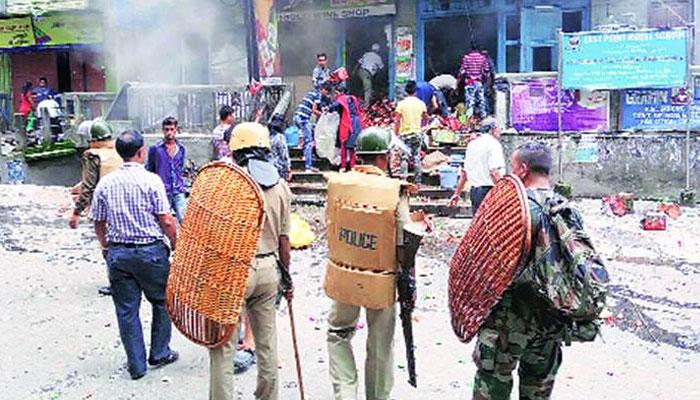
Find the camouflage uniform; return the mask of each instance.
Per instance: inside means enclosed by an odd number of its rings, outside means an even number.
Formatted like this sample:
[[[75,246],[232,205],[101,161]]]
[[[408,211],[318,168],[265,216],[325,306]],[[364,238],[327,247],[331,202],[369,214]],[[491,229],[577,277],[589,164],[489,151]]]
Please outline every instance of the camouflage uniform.
[[[497,304],[479,331],[473,358],[477,368],[474,384],[473,400],[509,400],[513,384],[512,372],[517,366],[520,380],[519,395],[521,399],[549,399],[552,393],[555,377],[561,363],[562,355],[561,347],[565,328],[542,298],[537,295],[532,285],[525,281],[516,281]],[[541,208],[530,199],[533,232],[539,232]],[[535,248],[526,265],[530,264],[536,255],[535,251],[543,246],[544,237],[536,237]],[[542,193],[537,193],[538,198]]]

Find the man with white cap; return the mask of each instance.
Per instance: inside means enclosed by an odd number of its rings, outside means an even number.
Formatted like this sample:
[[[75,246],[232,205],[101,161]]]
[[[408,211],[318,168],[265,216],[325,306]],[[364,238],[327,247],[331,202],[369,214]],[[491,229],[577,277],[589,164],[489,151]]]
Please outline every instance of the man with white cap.
[[[380,55],[379,56],[380,45],[376,43],[371,46],[371,50],[365,53],[360,59],[356,68],[359,68],[358,75],[362,82],[363,86],[365,104],[369,105],[372,99],[373,91],[373,80],[378,71],[384,68],[384,64]]]
[[[455,206],[458,202],[465,185],[468,181],[471,182],[470,198],[473,214],[476,215],[479,207],[490,190],[505,173],[505,160],[502,146],[500,142],[501,129],[494,117],[488,117],[481,121],[480,128],[481,132],[477,138],[469,142],[465,155],[464,166],[460,172],[460,177],[455,192],[450,201],[450,206]]]

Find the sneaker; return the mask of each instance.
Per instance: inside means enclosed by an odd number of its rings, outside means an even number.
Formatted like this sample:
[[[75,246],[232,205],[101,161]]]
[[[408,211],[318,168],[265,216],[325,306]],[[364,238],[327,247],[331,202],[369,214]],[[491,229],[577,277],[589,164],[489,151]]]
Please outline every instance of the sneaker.
[[[175,351],[171,350],[169,354],[165,357],[158,360],[153,359],[149,357],[148,362],[148,364],[155,368],[159,368],[173,363],[178,360],[179,356],[179,353]]]
[[[319,171],[319,169],[315,167],[313,167],[305,169],[305,172],[308,173],[318,173]]]
[[[245,372],[256,363],[256,358],[255,351],[250,349],[242,349],[237,351],[234,360],[234,374],[240,374]]]

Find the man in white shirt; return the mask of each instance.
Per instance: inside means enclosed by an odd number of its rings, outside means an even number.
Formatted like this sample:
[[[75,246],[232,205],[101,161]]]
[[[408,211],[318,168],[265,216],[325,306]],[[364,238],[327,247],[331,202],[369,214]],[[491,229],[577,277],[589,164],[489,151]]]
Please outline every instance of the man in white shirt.
[[[373,93],[373,79],[378,71],[384,68],[384,65],[381,57],[378,53],[380,49],[380,45],[376,43],[371,46],[371,51],[365,52],[358,62],[359,71],[358,72],[359,77],[362,81],[364,92],[364,99],[367,106],[370,104]]]
[[[505,173],[505,161],[502,146],[500,142],[501,130],[495,118],[487,117],[481,123],[481,135],[469,143],[466,151],[464,165],[460,172],[460,178],[455,192],[450,201],[450,205],[454,207],[458,202],[462,191],[468,180],[472,184],[470,195],[473,213],[475,216],[482,202],[490,190]]]

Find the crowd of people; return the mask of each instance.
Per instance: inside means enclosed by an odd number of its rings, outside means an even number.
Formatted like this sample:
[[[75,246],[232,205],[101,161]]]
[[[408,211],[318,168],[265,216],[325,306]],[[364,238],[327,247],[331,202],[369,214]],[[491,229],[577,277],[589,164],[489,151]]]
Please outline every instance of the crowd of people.
[[[99,290],[112,296],[130,376],[136,381],[146,375],[149,367],[161,367],[177,361],[180,355],[170,347],[172,327],[164,302],[171,253],[177,250],[179,229],[187,210],[187,189],[183,179],[187,148],[178,140],[178,121],[170,116],[162,122],[163,139],[147,148],[140,133],[129,129],[117,135],[105,121],[96,121],[90,128],[90,147],[83,155],[83,178],[69,225],[74,229],[88,209],[107,266],[109,286]],[[286,182],[292,174],[285,134],[285,120],[276,115],[266,124],[234,121],[233,108],[224,105],[219,112],[220,123],[213,131],[215,158],[241,166],[260,187],[265,199],[265,223],[247,283],[239,332],[223,345],[210,350],[210,400],[230,400],[233,395],[233,375],[257,363],[256,399],[277,399],[279,393],[275,303],[280,282],[277,268],[290,269],[290,234],[291,192]],[[422,182],[421,157],[422,137],[429,113],[445,113],[448,107],[444,94],[455,90],[458,80],[445,74],[426,84],[409,80],[404,97],[396,106],[393,130],[364,127],[363,101],[350,93],[344,85],[332,85],[325,54],[319,54],[317,67],[313,71],[314,89],[307,93],[293,112],[294,124],[302,131],[305,169],[313,172],[313,119],[331,111],[340,114],[336,144],[340,153],[340,169],[347,184],[360,190],[365,181],[386,179],[386,186],[396,188],[398,204],[387,217],[396,231],[389,245],[359,246],[371,252],[370,259],[395,253],[391,274],[413,265],[405,237],[417,231],[412,225],[418,218],[409,212],[410,197]],[[561,360],[565,326],[556,313],[534,296],[529,283],[519,283],[508,289],[480,329],[474,359],[477,366],[474,388],[474,399],[508,399],[513,386],[512,373],[519,365],[521,399],[549,399]],[[329,314],[327,339],[330,382],[336,400],[357,399],[358,375],[351,342],[363,307],[366,311],[368,338],[365,371],[365,391],[367,400],[389,400],[394,382],[393,344],[397,310],[394,304],[378,309],[360,301],[351,301],[329,295],[334,300]],[[456,204],[467,182],[471,183],[470,199],[476,215],[487,194],[505,174],[505,159],[500,141],[501,130],[494,118],[486,116],[479,77],[489,70],[487,59],[480,51],[464,56],[463,75],[471,103],[480,120],[478,133],[467,148],[465,163],[451,204]],[[517,148],[510,160],[511,171],[533,196],[529,203],[533,231],[542,231],[542,201],[555,197],[548,176],[553,163],[550,149],[540,143],[528,143]],[[150,350],[147,354],[139,315],[140,299],[143,294],[153,307]],[[371,76],[373,68],[382,68],[376,58],[367,52],[359,67]],[[397,170],[392,167],[396,147],[408,154]],[[329,255],[337,254],[336,241],[329,240]],[[526,267],[537,261],[533,251],[524,263]],[[371,85],[365,85],[365,103],[372,95]],[[414,165],[414,175],[409,179],[409,163]],[[288,299],[293,298],[293,290],[284,291]],[[389,176],[403,180],[399,186]],[[358,200],[349,198],[342,205]]]
[[[403,179],[409,178],[408,167],[413,166],[412,181],[419,185],[422,181],[421,163],[423,151],[426,147],[426,133],[431,127],[431,116],[452,117],[478,134],[485,128],[482,123],[493,111],[488,94],[493,84],[493,63],[487,52],[473,45],[471,50],[462,58],[457,78],[449,74],[438,75],[429,81],[409,81],[404,87],[403,99],[396,104],[393,118],[393,127],[396,134],[393,144],[400,167],[392,171],[394,175]],[[369,126],[363,115],[377,98],[373,88],[375,77],[384,67],[378,44],[374,44],[359,60],[349,76],[329,69],[327,53],[319,53],[316,58],[317,64],[312,72],[312,89],[304,95],[293,113],[293,123],[302,134],[305,172],[319,172],[314,165],[315,123],[327,112],[338,112],[340,117],[335,144],[340,154],[340,169],[345,170],[354,166],[354,149],[357,136]],[[364,97],[360,99],[349,92],[346,79],[354,75],[362,81]]]

